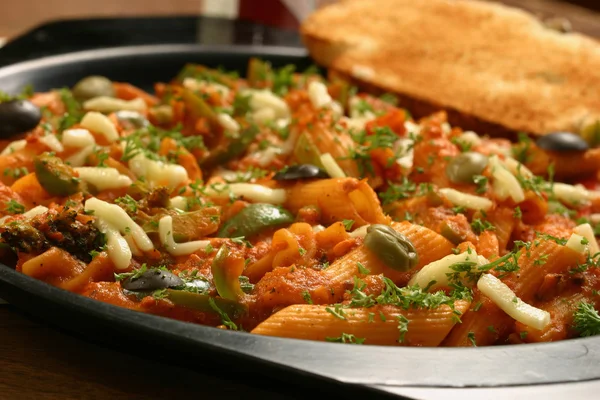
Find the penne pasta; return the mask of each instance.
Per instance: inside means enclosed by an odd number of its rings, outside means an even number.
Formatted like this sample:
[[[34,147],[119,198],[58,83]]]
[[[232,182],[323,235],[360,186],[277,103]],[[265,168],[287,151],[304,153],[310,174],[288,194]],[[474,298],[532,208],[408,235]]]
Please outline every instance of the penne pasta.
[[[345,308],[342,313],[343,319],[335,316],[330,312],[331,308],[327,306],[309,305],[294,305],[285,308],[268,318],[251,331],[255,334],[310,340],[318,340],[322,341],[340,336],[345,333],[353,335],[358,338],[365,338],[365,344],[423,346],[438,346],[456,323],[456,314],[449,306],[444,305],[434,309],[410,309],[406,310],[391,306],[378,306],[370,308]],[[400,343],[399,336],[398,319],[402,317],[408,320],[406,333]],[[469,307],[469,302],[458,300],[455,304],[455,310],[460,313],[464,312]]]

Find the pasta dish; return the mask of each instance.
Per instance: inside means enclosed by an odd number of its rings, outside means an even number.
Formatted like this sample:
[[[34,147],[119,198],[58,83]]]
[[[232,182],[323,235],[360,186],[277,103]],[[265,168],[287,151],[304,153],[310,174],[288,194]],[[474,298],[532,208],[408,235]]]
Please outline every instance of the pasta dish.
[[[332,72],[326,80],[313,67],[300,73],[292,65],[276,68],[263,60],[251,59],[246,76],[190,63],[169,83],[155,83],[153,94],[127,83],[91,75],[72,87],[0,98],[0,130],[6,135],[26,134],[2,143],[0,196],[0,237],[2,260],[28,276],[96,300],[137,311],[220,328],[270,336],[368,345],[465,346],[543,342],[600,334],[600,249],[595,235],[600,233],[600,166],[599,129],[592,127],[583,137],[562,131],[535,138],[521,133],[518,141],[488,137],[450,125],[444,111],[416,120],[391,94],[375,95],[363,93]]]

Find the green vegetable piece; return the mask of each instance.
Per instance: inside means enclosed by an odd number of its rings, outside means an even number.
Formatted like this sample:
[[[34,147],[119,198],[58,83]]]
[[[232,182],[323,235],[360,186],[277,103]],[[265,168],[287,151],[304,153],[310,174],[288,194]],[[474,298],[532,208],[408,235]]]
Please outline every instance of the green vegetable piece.
[[[256,58],[251,58],[249,62],[248,69],[247,78],[248,82],[251,87],[256,87],[261,86],[260,83],[264,83],[271,78],[273,72],[270,63],[261,60]]]
[[[191,109],[191,113],[197,117],[203,117],[208,119],[209,124],[213,127],[219,126],[217,115],[211,107],[201,97],[197,95],[192,91],[186,88],[182,93],[182,98],[187,108]]]
[[[319,168],[324,169],[322,162],[320,157],[321,155],[317,147],[307,135],[303,133],[299,137],[294,148],[293,153],[296,160],[301,164],[311,164]]]
[[[179,213],[175,211],[171,211],[166,214],[158,214],[154,216],[148,221],[144,223],[142,227],[146,233],[157,233],[160,219],[167,215],[171,215],[173,220],[173,237],[176,242],[184,242],[198,240],[217,231],[219,225],[220,217],[219,209],[215,207],[206,207],[196,211],[183,213]]]
[[[212,298],[214,302],[221,310],[234,318],[246,312],[247,311],[247,307],[234,301],[221,298],[212,297],[208,295],[195,293],[182,290],[166,289],[166,297],[175,304],[181,306],[201,311],[203,312],[214,313],[209,301]]]
[[[212,168],[226,163],[244,153],[248,147],[254,140],[259,131],[259,129],[254,125],[252,125],[243,130],[239,136],[231,141],[226,147],[217,148],[211,151],[210,155],[201,162],[201,167],[206,168]]]
[[[462,233],[448,221],[444,221],[441,226],[441,230],[440,232],[442,236],[443,236],[454,244],[457,245],[465,241],[467,237]]]
[[[35,174],[41,186],[49,193],[56,196],[66,196],[74,194],[81,191],[82,187],[80,179],[76,177],[75,171],[68,165],[63,162],[60,158],[45,153],[35,158],[34,162]]]
[[[89,76],[82,79],[73,87],[72,92],[75,98],[80,101],[85,101],[96,97],[103,96],[114,97],[115,93],[112,81],[106,77],[100,76]]]
[[[418,265],[418,256],[415,247],[409,239],[389,226],[381,224],[374,224],[367,228],[367,233],[364,239],[364,245],[381,261],[387,266],[393,269],[401,271],[407,271]]]
[[[249,238],[259,233],[265,229],[276,227],[282,225],[291,224],[294,220],[294,216],[288,211],[282,208],[270,204],[260,203],[256,203],[248,206],[242,210],[232,218],[225,222],[217,234],[218,237],[242,237]]]
[[[488,157],[480,153],[472,152],[464,152],[453,158],[448,164],[445,172],[452,182],[457,183],[462,183],[466,184],[473,183],[474,175],[480,175],[488,164]]]
[[[236,301],[244,295],[240,283],[239,278],[244,268],[244,260],[241,258],[235,258],[229,257],[230,253],[229,248],[224,244],[219,250],[213,260],[211,267],[214,283],[218,293],[222,298],[234,301]]]

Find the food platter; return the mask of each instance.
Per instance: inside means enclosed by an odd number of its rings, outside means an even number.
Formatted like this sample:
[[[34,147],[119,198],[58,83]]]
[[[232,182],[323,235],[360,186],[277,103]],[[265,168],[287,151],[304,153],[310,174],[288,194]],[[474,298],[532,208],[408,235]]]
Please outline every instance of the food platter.
[[[119,308],[70,293],[16,272],[3,266],[0,270],[0,296],[16,306],[57,326],[113,345],[135,343],[137,348],[158,343],[166,353],[187,357],[173,357],[176,362],[197,355],[216,363],[241,369],[251,369],[259,374],[314,387],[352,392],[403,394],[403,388],[446,388],[456,395],[458,388],[505,388],[526,385],[552,385],[552,395],[561,398],[561,390],[569,391],[572,383],[589,381],[584,390],[588,393],[599,386],[600,372],[595,366],[600,362],[600,338],[588,338],[545,344],[461,349],[439,348],[388,348],[373,346],[351,346],[255,336],[175,321]],[[40,90],[72,85],[84,76],[96,74],[132,83],[148,90],[154,82],[172,77],[186,62],[196,62],[210,66],[243,71],[250,57],[255,56],[271,61],[275,67],[292,63],[304,68],[312,63],[302,48],[236,46],[232,47],[218,47],[186,45],[153,45],[88,51],[45,58],[13,65],[0,69],[0,89],[9,92],[17,92],[28,83]],[[412,392],[411,396],[428,396],[424,393]],[[441,396],[440,392],[431,392],[433,396]]]

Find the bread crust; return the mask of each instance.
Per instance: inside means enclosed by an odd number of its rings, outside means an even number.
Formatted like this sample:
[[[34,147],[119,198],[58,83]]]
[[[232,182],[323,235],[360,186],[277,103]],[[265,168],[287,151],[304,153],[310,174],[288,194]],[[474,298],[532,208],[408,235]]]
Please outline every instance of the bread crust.
[[[483,133],[493,134],[520,131],[541,134],[558,131],[579,131],[583,121],[595,120],[600,114],[600,44],[590,38],[575,33],[563,34],[548,29],[532,15],[524,11],[493,3],[464,0],[352,0],[327,6],[317,11],[306,20],[301,29],[304,42],[313,58],[320,64],[351,78],[362,86],[401,94],[402,104],[418,117],[440,109],[448,110],[452,123]]]

